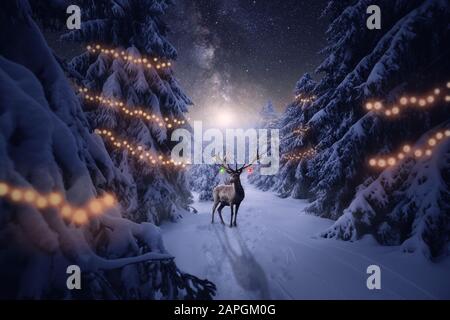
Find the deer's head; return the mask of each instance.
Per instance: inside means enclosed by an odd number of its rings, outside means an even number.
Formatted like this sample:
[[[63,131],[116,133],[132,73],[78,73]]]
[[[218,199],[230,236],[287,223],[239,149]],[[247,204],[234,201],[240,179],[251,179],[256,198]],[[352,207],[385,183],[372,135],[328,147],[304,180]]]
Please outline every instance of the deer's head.
[[[258,155],[252,162],[248,164],[244,164],[243,166],[239,167],[237,163],[235,163],[235,168],[233,168],[228,164],[226,162],[226,158],[220,159],[221,161],[220,165],[230,176],[230,180],[229,178],[230,183],[232,183],[240,181],[240,176],[245,169],[253,165],[255,161],[259,160],[259,159]]]

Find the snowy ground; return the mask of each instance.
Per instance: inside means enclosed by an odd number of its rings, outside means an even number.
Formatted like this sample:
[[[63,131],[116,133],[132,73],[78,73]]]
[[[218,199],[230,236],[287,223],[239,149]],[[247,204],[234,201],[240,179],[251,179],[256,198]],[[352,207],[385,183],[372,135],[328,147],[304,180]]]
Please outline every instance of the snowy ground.
[[[316,238],[316,234],[330,226],[333,221],[304,214],[301,210],[307,203],[292,199],[281,199],[270,193],[259,191],[244,182],[246,197],[241,206],[237,222],[239,227],[231,229],[221,224],[217,214],[215,224],[211,224],[211,202],[195,203],[194,206],[200,213],[187,215],[177,223],[167,223],[162,226],[164,242],[169,252],[175,255],[178,266],[185,271],[213,281],[218,286],[217,299],[435,299],[450,298],[450,258],[438,263],[431,263],[419,255],[402,254],[397,247],[381,247],[369,238],[354,243]],[[366,286],[367,275],[366,268],[373,264],[379,265],[381,269],[381,290],[368,290]],[[229,224],[230,210],[227,206],[223,211],[225,221]]]

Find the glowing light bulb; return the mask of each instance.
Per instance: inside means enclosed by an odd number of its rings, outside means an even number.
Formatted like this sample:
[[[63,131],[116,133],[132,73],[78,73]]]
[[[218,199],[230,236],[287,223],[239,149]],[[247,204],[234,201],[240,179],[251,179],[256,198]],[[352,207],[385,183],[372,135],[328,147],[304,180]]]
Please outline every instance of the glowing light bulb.
[[[450,130],[445,130],[444,134],[445,134],[446,137],[450,137]]]
[[[86,211],[83,209],[76,209],[73,216],[73,220],[76,224],[81,225],[86,223],[88,219]]]
[[[399,160],[404,159],[404,154],[403,153],[399,153],[398,155],[398,159],[401,159]]]
[[[61,195],[57,193],[51,193],[48,198],[48,202],[53,206],[57,206],[61,204],[63,199]]]
[[[68,205],[64,205],[61,209],[61,214],[64,218],[68,218],[72,215],[73,209]]]
[[[36,206],[37,208],[42,209],[46,208],[48,205],[48,201],[45,197],[41,196],[39,196],[36,201]]]
[[[395,165],[396,161],[396,159],[392,157],[388,159],[388,164],[391,166]]]
[[[389,117],[390,115],[391,117],[392,112],[390,110],[386,110],[385,113],[385,115]]]
[[[410,100],[411,103],[414,104],[417,102],[417,98],[415,97],[411,97]]]
[[[115,205],[115,201],[116,201],[114,197],[112,195],[108,194],[107,194],[102,198],[103,202],[106,206],[111,207]]]
[[[378,166],[383,168],[384,167],[386,166],[386,161],[384,159],[380,159],[379,161],[378,159]]]
[[[428,149],[427,149],[425,153],[427,156],[431,156],[432,152],[432,150]]]
[[[402,97],[400,100],[400,104],[405,105],[409,102],[408,101],[407,97]]]
[[[10,188],[9,187],[6,183],[0,183],[0,196],[4,196],[4,195],[8,194]]]
[[[439,140],[441,140],[443,137],[444,136],[443,133],[439,132],[436,134],[436,138]]]
[[[409,145],[405,145],[403,148],[403,150],[406,154],[407,153],[411,151],[411,147]]]
[[[90,212],[94,215],[98,215],[102,212],[103,208],[101,201],[97,200],[93,200],[89,203],[88,207]]]
[[[419,158],[420,157],[421,157],[423,153],[422,154],[422,150],[418,149],[414,152],[415,157]]]
[[[439,95],[440,94],[440,90],[441,89],[438,88],[434,89],[434,93],[435,95]]]
[[[373,167],[373,165],[374,167],[377,163],[376,159],[370,159],[369,164],[369,165]]]
[[[419,106],[423,107],[426,106],[426,100],[424,99],[420,99],[419,102]]]
[[[16,202],[21,201],[23,197],[23,193],[22,190],[18,189],[13,189],[11,192],[10,196],[13,201]]]
[[[428,104],[429,103],[433,103],[434,101],[434,97],[432,96],[428,96],[427,99]]]
[[[380,102],[375,102],[374,106],[375,110],[380,110],[382,107],[382,103]]]
[[[395,115],[399,114],[400,110],[398,107],[394,107],[393,109],[392,107],[392,113]]]
[[[37,195],[33,190],[26,190],[24,194],[24,198],[25,202],[31,203],[32,202],[36,199]]]
[[[432,138],[428,140],[428,144],[431,146],[435,146],[437,142],[434,138]]]

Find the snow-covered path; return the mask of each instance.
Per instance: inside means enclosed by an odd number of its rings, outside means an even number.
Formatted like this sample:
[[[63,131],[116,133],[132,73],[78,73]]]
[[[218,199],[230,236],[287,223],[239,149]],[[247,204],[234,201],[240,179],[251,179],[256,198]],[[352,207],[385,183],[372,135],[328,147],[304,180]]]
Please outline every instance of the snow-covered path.
[[[211,224],[211,202],[195,203],[194,206],[200,213],[186,215],[178,223],[166,223],[161,227],[165,244],[169,252],[175,255],[177,264],[182,270],[213,281],[218,286],[217,299],[418,299],[450,298],[450,259],[437,263],[430,262],[419,255],[410,255],[401,253],[398,247],[381,247],[369,238],[354,243],[316,238],[316,234],[330,226],[332,221],[305,214],[301,211],[307,203],[298,200],[290,199],[281,199],[271,193],[258,191],[252,186],[245,183],[246,197],[240,208],[236,228],[230,228],[221,224],[217,215],[215,225]],[[368,290],[366,286],[367,275],[366,268],[373,263],[381,267],[381,290]],[[225,221],[229,224],[230,210],[227,206],[223,211]]]

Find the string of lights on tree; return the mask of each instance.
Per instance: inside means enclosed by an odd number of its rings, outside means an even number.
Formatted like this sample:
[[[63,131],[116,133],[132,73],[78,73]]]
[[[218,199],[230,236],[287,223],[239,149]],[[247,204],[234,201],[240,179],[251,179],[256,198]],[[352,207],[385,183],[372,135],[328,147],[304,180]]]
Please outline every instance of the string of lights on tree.
[[[305,127],[301,127],[297,128],[292,131],[295,134],[302,135],[307,133],[310,129],[310,127],[306,126]]]
[[[317,97],[315,95],[311,96],[303,94],[299,94],[295,96],[295,100],[302,103],[310,103],[316,100]]]
[[[136,160],[144,162],[149,165],[157,165],[178,167],[185,168],[188,163],[176,162],[172,159],[165,157],[161,155],[155,155],[152,151],[147,150],[145,146],[137,145],[132,144],[126,140],[118,138],[114,133],[108,130],[104,129],[96,129],[95,132],[99,135],[103,137],[115,148],[119,150],[124,150],[128,151],[130,155],[137,159]]]
[[[11,185],[5,182],[0,182],[0,197],[4,198],[13,203],[18,204],[28,205],[40,210],[52,208],[57,210],[63,218],[72,222],[78,225],[82,225],[88,222],[90,218],[101,216],[107,211],[117,205],[115,197],[110,194],[105,193],[102,197],[92,199],[82,206],[74,206],[67,202],[62,194],[58,192],[53,192],[46,194],[39,193],[34,188],[23,188]]]
[[[367,102],[365,106],[366,110],[370,111],[374,110],[383,114],[387,117],[397,116],[403,108],[410,107],[418,107],[423,108],[433,106],[436,102],[441,101],[450,102],[450,94],[443,94],[441,88],[435,88],[432,93],[422,96],[403,96],[399,99],[398,103],[391,106],[384,106],[382,101],[373,101]],[[450,82],[447,82],[445,87],[450,90]]]
[[[450,130],[446,128],[446,130],[438,132],[428,139],[426,147],[422,148],[413,148],[408,145],[404,145],[399,152],[395,155],[387,156],[376,158],[372,158],[369,160],[369,164],[371,167],[378,168],[383,169],[381,168],[391,167],[395,165],[400,161],[408,157],[420,158],[423,157],[429,157],[433,154],[433,149],[441,142],[450,137]]]
[[[292,160],[296,161],[306,159],[311,157],[317,154],[317,152],[315,148],[310,148],[308,149],[283,155],[283,158],[289,161],[293,161]]]
[[[99,44],[89,45],[86,47],[87,51],[94,54],[98,53],[102,53],[110,56],[117,59],[121,59],[126,62],[141,66],[148,69],[155,68],[158,70],[168,68],[172,66],[172,63],[169,61],[163,60],[157,57],[134,57],[133,55],[127,54],[124,50],[107,48]]]
[[[174,127],[184,125],[187,121],[179,119],[165,117],[164,119],[159,116],[146,111],[141,108],[130,107],[122,101],[114,99],[107,98],[101,95],[95,94],[91,92],[86,88],[79,88],[78,90],[82,98],[89,102],[95,102],[99,103],[99,105],[108,107],[113,108],[127,116],[141,119],[147,121],[155,122],[159,127],[174,128]]]

